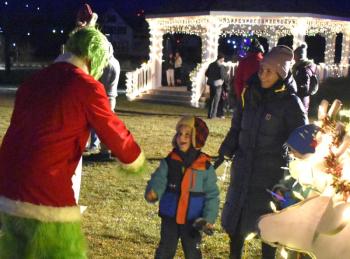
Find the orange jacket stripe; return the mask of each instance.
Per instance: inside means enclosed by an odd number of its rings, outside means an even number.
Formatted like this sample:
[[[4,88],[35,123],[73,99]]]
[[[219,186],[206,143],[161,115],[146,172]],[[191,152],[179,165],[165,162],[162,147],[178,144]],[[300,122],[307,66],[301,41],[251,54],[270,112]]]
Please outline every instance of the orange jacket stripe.
[[[195,176],[193,173],[193,169],[198,170],[205,170],[206,168],[206,162],[209,161],[209,157],[205,154],[201,154],[194,162],[190,167],[185,170],[183,178],[181,184],[181,192],[180,197],[178,203],[176,218],[177,225],[178,224],[185,224],[186,222],[187,213],[191,186],[193,187],[195,184]],[[181,157],[177,154],[173,152],[171,154],[171,158],[178,161],[182,161]]]

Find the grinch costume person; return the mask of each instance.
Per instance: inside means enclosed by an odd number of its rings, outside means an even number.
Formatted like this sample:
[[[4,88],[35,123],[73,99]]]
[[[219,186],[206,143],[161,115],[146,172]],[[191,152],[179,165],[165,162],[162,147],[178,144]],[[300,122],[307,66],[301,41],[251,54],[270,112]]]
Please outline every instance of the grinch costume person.
[[[81,228],[81,214],[74,198],[71,178],[82,154],[90,132],[90,128],[94,128],[102,140],[126,169],[133,172],[141,168],[144,162],[144,156],[139,146],[121,120],[111,111],[103,85],[97,81],[106,65],[108,56],[108,41],[100,31],[89,26],[72,32],[65,47],[70,54],[30,77],[18,89],[12,118],[0,149],[0,207],[2,228],[0,238],[0,258],[47,258],[74,259],[87,258],[86,244]]]

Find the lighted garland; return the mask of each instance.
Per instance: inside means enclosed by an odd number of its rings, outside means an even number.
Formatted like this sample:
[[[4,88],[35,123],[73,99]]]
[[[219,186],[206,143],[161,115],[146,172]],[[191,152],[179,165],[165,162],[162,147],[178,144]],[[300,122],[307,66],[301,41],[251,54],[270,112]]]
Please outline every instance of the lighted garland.
[[[332,142],[329,148],[329,154],[325,158],[325,173],[332,175],[332,183],[331,185],[334,189],[336,194],[340,194],[343,195],[343,199],[346,200],[348,199],[350,192],[350,182],[346,180],[342,179],[343,171],[343,164],[339,161],[339,157],[334,153],[332,147],[338,147],[343,139],[343,138],[346,133],[345,128],[338,129],[335,119],[334,121],[331,116],[327,116],[322,119],[321,132],[330,134],[332,138]]]
[[[160,17],[149,17],[146,19],[149,24],[151,37],[150,54],[150,59],[153,73],[157,63],[161,61],[162,51],[162,38],[164,34],[169,33],[171,34],[180,33],[200,36],[203,41],[202,46],[202,61],[203,65],[198,66],[191,74],[191,79],[201,81],[197,82],[192,81],[193,88],[192,99],[192,103],[197,105],[202,89],[202,77],[203,68],[217,57],[218,41],[220,36],[227,35],[255,35],[259,37],[264,37],[268,39],[270,46],[276,45],[279,38],[288,35],[293,35],[296,40],[294,45],[298,44],[303,41],[304,35],[313,35],[320,34],[326,38],[325,64],[319,66],[320,71],[320,79],[322,80],[324,76],[343,76],[347,75],[348,61],[348,57],[350,53],[350,22],[325,16],[311,17],[303,17],[299,14],[288,16],[282,16],[281,14],[232,12],[211,11],[206,15],[193,13],[192,15]],[[342,59],[340,65],[334,63],[335,34],[341,32],[343,33],[342,52]],[[130,75],[127,84],[128,92],[134,92],[132,85],[136,80],[131,80]],[[159,82],[157,75],[157,80],[153,80],[152,84],[149,88],[154,88],[158,86]],[[137,86],[138,92],[142,92],[145,86]],[[137,79],[137,75],[131,77]]]

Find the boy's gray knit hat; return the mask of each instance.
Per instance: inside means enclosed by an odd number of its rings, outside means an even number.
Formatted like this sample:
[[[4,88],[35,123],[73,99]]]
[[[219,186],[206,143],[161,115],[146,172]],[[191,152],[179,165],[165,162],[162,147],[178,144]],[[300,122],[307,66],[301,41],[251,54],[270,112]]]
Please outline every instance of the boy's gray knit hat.
[[[266,54],[261,62],[263,64],[265,64],[271,67],[276,70],[278,74],[282,79],[286,78],[289,72],[291,67],[291,63],[293,59],[293,50],[290,48],[284,45],[279,45],[271,49],[271,51]]]
[[[300,59],[306,59],[307,57],[307,45],[306,43],[302,43],[301,45],[294,50],[294,55],[300,57]]]

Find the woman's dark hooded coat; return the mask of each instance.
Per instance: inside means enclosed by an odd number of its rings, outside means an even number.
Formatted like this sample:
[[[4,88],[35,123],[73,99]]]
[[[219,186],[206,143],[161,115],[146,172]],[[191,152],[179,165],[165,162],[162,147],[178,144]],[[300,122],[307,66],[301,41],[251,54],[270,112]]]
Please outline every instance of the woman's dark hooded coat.
[[[271,189],[284,176],[282,167],[286,166],[287,158],[287,151],[284,144],[291,132],[296,128],[307,123],[307,119],[301,101],[296,95],[296,85],[290,73],[284,81],[280,80],[268,89],[263,89],[260,85],[260,81],[257,75],[253,76],[242,96],[242,101],[238,105],[233,115],[231,127],[220,148],[219,155],[234,156],[233,165],[231,169],[231,178],[222,215],[222,227],[230,234],[240,233],[244,235],[255,231],[257,220],[261,215],[272,212],[269,204],[272,199],[266,189]]]

